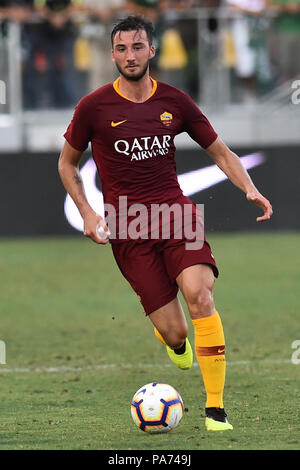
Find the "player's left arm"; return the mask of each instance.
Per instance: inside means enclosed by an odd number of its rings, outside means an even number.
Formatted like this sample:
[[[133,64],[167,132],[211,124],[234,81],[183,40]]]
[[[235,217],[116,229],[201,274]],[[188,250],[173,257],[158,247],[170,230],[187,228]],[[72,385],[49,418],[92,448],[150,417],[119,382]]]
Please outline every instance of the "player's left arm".
[[[247,200],[256,204],[259,208],[263,210],[264,214],[256,219],[259,222],[269,220],[273,213],[272,207],[268,199],[265,198],[258,190],[255,186],[250,176],[242,164],[238,156],[228,148],[228,147],[219,137],[205,150],[211,157],[219,168],[225,173],[231,182],[245,193]]]

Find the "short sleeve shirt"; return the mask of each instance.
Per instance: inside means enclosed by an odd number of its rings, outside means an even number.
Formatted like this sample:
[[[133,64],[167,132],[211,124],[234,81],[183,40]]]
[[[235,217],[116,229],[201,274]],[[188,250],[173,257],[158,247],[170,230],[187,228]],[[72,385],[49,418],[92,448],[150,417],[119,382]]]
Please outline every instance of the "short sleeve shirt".
[[[117,81],[102,87],[83,98],[77,106],[72,120],[64,136],[72,147],[83,152],[91,142],[93,156],[102,184],[104,202],[111,204],[118,209],[118,197],[126,195],[130,204],[142,203],[146,205],[156,203],[173,203],[182,193],[177,177],[174,139],[179,133],[186,132],[205,150],[217,139],[217,134],[205,116],[191,98],[183,92],[167,84],[153,80],[153,91],[144,103],[134,103],[120,92]]]

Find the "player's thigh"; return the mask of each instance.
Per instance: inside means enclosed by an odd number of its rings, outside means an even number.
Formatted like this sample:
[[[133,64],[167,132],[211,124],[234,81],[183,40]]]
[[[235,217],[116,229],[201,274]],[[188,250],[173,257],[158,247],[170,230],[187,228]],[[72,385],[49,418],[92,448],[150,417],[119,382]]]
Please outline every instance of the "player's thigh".
[[[219,273],[218,268],[209,243],[205,240],[201,249],[188,249],[186,243],[186,239],[170,239],[164,241],[161,245],[161,250],[163,254],[166,269],[171,280],[175,280],[176,283],[180,274],[188,268],[197,265],[209,265],[214,276],[218,277]]]
[[[200,263],[190,266],[186,268],[177,276],[176,281],[184,297],[187,297],[193,293],[197,293],[202,288],[211,292],[213,292],[215,280],[214,274],[212,269],[210,265]]]
[[[210,264],[197,264],[185,268],[176,278],[177,283],[183,295],[188,307],[192,318],[198,318],[200,317],[214,314],[216,310],[214,302],[213,292],[215,280],[214,273]]]
[[[186,301],[191,317],[196,318],[213,314],[215,309],[213,297],[214,277],[218,277],[218,270],[215,259],[212,253],[211,248],[208,242],[204,240],[202,247],[197,249],[188,249],[185,240],[170,239],[165,241],[162,247],[166,266],[170,279],[174,279],[179,287]]]
[[[163,258],[161,254],[155,250],[155,244],[150,240],[146,240],[138,241],[132,240],[125,242],[112,245],[113,253],[120,270],[135,292],[143,306],[146,315],[156,311],[169,303],[177,297],[178,287],[175,280],[170,280],[164,264]]]

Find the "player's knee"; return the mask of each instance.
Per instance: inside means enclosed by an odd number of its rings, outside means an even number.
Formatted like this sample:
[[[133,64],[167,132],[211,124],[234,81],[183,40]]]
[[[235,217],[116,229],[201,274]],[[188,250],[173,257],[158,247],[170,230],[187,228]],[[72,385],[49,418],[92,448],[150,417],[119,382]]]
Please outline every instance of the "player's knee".
[[[193,291],[189,292],[187,299],[188,308],[192,318],[198,318],[202,316],[205,316],[209,314],[213,314],[215,310],[213,295],[212,290],[206,287],[201,287]]]
[[[179,337],[172,339],[168,342],[168,346],[172,349],[177,349],[181,347],[184,343],[186,339],[186,335],[184,338],[183,336],[181,337],[177,336]]]
[[[188,330],[187,326],[181,326],[180,328],[176,329],[169,330],[164,336],[169,347],[173,348],[171,349],[176,349],[181,347],[186,339],[188,334]]]

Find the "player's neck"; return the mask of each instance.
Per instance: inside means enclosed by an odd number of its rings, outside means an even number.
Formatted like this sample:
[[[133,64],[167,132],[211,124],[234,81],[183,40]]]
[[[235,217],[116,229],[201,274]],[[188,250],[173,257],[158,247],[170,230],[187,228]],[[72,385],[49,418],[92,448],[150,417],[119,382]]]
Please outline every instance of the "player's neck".
[[[150,77],[148,72],[138,81],[132,81],[128,80],[123,76],[121,74],[118,85],[120,92],[124,95],[129,99],[137,103],[142,103],[146,101],[152,93],[153,87],[153,82]]]

